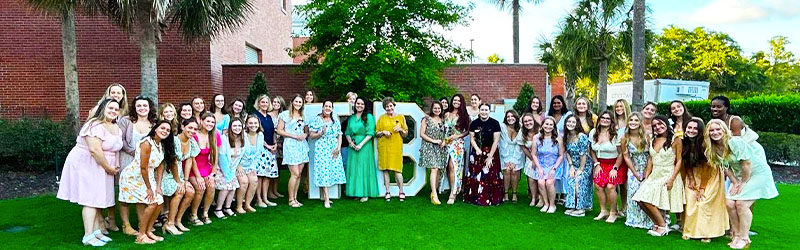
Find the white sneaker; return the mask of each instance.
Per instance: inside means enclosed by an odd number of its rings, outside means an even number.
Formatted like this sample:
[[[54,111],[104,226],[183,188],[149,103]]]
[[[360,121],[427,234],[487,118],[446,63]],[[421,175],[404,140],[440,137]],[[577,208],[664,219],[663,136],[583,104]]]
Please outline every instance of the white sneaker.
[[[88,246],[100,247],[105,245],[106,243],[103,241],[97,238],[96,235],[92,234],[88,234],[83,237],[82,240],[83,245]]]
[[[112,239],[102,233],[100,229],[96,230],[92,233],[95,237],[104,242],[108,242],[112,241]]]

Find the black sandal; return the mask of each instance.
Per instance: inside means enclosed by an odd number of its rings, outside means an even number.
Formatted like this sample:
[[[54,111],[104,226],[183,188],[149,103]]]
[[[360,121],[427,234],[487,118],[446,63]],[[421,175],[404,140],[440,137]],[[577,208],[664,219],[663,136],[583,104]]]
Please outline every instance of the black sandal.
[[[399,199],[401,202],[405,200],[406,196],[405,197],[405,193],[401,192],[399,194]]]
[[[224,219],[226,218],[225,214],[224,214],[222,209],[218,209],[214,211],[214,215],[218,218],[220,219]]]
[[[162,214],[158,216],[155,223],[154,222],[154,227],[162,227],[166,222],[168,218],[167,217],[165,214]]]

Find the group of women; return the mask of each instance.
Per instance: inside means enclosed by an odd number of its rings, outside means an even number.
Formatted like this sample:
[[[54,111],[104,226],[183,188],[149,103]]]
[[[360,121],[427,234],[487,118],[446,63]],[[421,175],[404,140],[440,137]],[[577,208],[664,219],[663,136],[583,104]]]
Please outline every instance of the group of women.
[[[554,213],[558,205],[566,206],[565,214],[582,218],[592,207],[592,186],[600,201],[600,213],[595,219],[613,223],[619,216],[626,216],[626,225],[646,229],[653,236],[668,234],[669,212],[676,213],[685,238],[711,239],[722,235],[729,229],[732,249],[748,246],[753,201],[778,196],[762,147],[755,141],[757,134],[731,113],[728,98],[717,96],[711,104],[714,119],[706,123],[690,115],[681,101],[671,103],[669,118],[656,114],[656,105],[650,102],[639,112],[633,112],[623,99],[598,116],[592,113],[588,98],[578,98],[572,110],[561,96],[553,97],[546,112],[544,101],[534,96],[522,115],[507,110],[501,123],[489,116],[491,107],[473,93],[469,106],[461,94],[432,103],[420,126],[420,165],[430,169],[431,203],[440,205],[439,194],[449,190],[448,204],[453,204],[460,194],[464,202],[485,206],[518,201],[517,192],[521,171],[527,178],[532,206],[540,207],[541,212]],[[191,230],[182,224],[185,211],[189,210],[189,222],[196,226],[210,224],[209,211],[219,218],[252,212],[258,208],[278,205],[270,200],[284,196],[277,191],[280,164],[289,168],[288,206],[301,207],[296,194],[309,179],[318,187],[326,209],[333,205],[326,188],[345,183],[345,194],[365,202],[372,197],[380,197],[378,171],[383,174],[386,201],[391,201],[390,176],[394,174],[400,202],[407,198],[403,189],[403,138],[410,132],[403,115],[396,112],[393,98],[382,99],[384,114],[375,120],[369,101],[350,92],[345,97],[352,108],[348,114],[334,114],[332,101],[323,101],[321,114],[305,118],[304,105],[316,101],[312,92],[292,97],[287,105],[282,97],[259,96],[252,105],[237,98],[228,104],[223,95],[215,95],[210,109],[199,96],[177,106],[166,102],[157,108],[150,98],[139,96],[129,102],[124,86],[112,83],[81,129],[75,146],[66,160],[57,197],[83,205],[84,245],[102,246],[110,241],[107,230],[116,231],[115,206],[119,206],[123,233],[136,236],[136,243],[151,244],[165,239],[153,233],[156,225],[165,233],[178,235]],[[137,232],[130,223],[129,204],[135,204],[139,224]],[[313,163],[313,176],[307,177],[306,163]],[[246,104],[257,110],[251,114],[244,111]],[[349,116],[340,123],[339,115]]]
[[[484,122],[490,106],[483,104],[479,107],[481,120],[474,120],[470,126],[473,151],[466,174],[478,172],[486,180],[491,180],[501,169],[491,167],[499,162],[502,167],[503,191],[496,192],[482,188],[489,197],[479,200],[478,204],[498,204],[493,202],[499,196],[516,201],[517,185],[521,170],[528,178],[532,206],[541,207],[540,212],[555,213],[557,204],[563,203],[566,216],[582,217],[592,208],[593,188],[599,200],[600,213],[593,219],[613,223],[620,217],[625,217],[626,226],[647,229],[650,235],[663,236],[673,230],[682,232],[684,239],[694,238],[706,242],[726,234],[731,238],[730,247],[735,249],[748,248],[753,204],[756,200],[775,198],[778,193],[762,146],[756,140],[759,136],[745,124],[741,118],[732,114],[729,99],[723,96],[713,97],[710,108],[713,119],[707,122],[692,116],[681,101],[672,101],[669,106],[669,116],[658,115],[656,103],[646,103],[640,112],[632,112],[626,100],[617,100],[610,110],[596,115],[592,113],[589,100],[582,97],[577,99],[573,109],[569,110],[562,96],[554,96],[546,113],[542,100],[534,96],[521,117],[513,110],[506,111],[502,125],[496,129]],[[674,213],[677,221],[670,227],[670,213]],[[471,195],[472,189],[468,188],[464,191],[465,200]],[[435,116],[438,105],[434,103],[430,117]],[[499,160],[494,152],[499,141]],[[483,131],[498,131],[492,136]],[[428,143],[435,144],[439,141],[426,139]],[[484,162],[485,156],[496,158]]]

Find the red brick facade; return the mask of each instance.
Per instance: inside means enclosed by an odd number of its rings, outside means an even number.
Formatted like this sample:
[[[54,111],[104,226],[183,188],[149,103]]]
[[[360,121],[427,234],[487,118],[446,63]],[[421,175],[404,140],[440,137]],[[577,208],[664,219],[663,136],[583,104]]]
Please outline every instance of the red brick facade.
[[[546,66],[538,64],[521,64],[517,65],[501,64],[461,64],[445,69],[444,76],[450,85],[456,87],[460,93],[469,94],[476,93],[480,95],[483,100],[493,103],[501,103],[503,98],[516,98],[523,83],[528,82],[533,85],[538,95],[545,96],[546,90]],[[279,95],[285,97],[304,92],[307,88],[308,72],[297,72],[298,65],[223,65],[224,95],[231,97],[247,97],[248,87],[257,72],[262,71],[265,75],[268,89],[272,95]]]
[[[0,0],[0,118],[17,118],[25,116],[48,117],[60,120],[64,115],[64,86],[60,23],[57,16],[45,16],[32,10],[25,0]],[[243,63],[243,50],[246,42],[263,50],[265,63],[291,63],[291,59],[283,49],[291,46],[291,4],[286,12],[282,11],[278,0],[260,0],[255,3],[257,11],[238,32],[223,34],[212,41],[185,43],[175,30],[168,31],[159,45],[158,72],[159,84],[159,100],[163,102],[183,102],[195,94],[209,98],[213,92],[222,92],[222,63]],[[108,84],[118,82],[126,87],[129,98],[139,94],[140,71],[138,46],[128,35],[101,17],[91,18],[78,15],[76,21],[77,60],[81,111],[84,115],[100,98]]]

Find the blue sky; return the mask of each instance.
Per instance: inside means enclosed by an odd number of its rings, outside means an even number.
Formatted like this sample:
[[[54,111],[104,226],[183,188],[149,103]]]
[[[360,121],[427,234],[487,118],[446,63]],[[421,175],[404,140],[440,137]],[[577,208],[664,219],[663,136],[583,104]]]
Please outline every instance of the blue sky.
[[[775,35],[787,36],[791,44],[787,46],[794,54],[800,56],[800,0],[646,0],[649,10],[650,28],[658,32],[670,25],[690,29],[702,26],[710,30],[726,33],[736,40],[747,56],[757,51],[769,49],[768,40]],[[470,25],[444,32],[448,38],[466,48],[470,48],[470,39],[474,39],[471,44],[476,55],[474,63],[483,63],[491,55],[496,53],[508,63],[513,62],[512,32],[512,18],[509,10],[500,10],[488,0],[451,0],[461,5],[474,4]],[[557,30],[557,25],[574,6],[576,0],[545,0],[537,5],[532,5],[525,0],[521,0],[523,8],[520,19],[520,63],[537,63],[539,52],[537,46],[543,38],[551,38]],[[308,0],[293,0],[294,5],[304,4]]]
[[[648,15],[651,21],[650,28],[659,32],[665,27],[672,25],[687,29],[692,29],[701,26],[711,30],[729,34],[740,46],[748,57],[753,52],[768,49],[768,39],[779,34],[785,36],[792,42],[788,47],[795,55],[800,55],[800,0],[650,0],[646,2],[651,11]],[[511,13],[506,10],[499,10],[487,0],[453,0],[460,4],[474,3],[475,7],[472,14],[473,19],[469,27],[462,27],[446,33],[448,37],[466,48],[470,47],[470,39],[474,39],[472,45],[476,55],[475,63],[484,62],[489,55],[497,53],[508,63],[513,61]],[[571,0],[545,0],[537,6],[523,1],[523,10],[520,20],[520,63],[536,63],[539,52],[536,46],[543,37],[551,38],[557,30],[557,24],[576,2]]]

